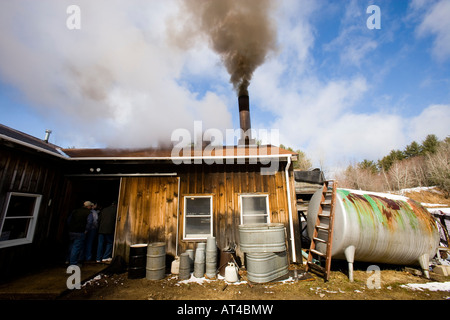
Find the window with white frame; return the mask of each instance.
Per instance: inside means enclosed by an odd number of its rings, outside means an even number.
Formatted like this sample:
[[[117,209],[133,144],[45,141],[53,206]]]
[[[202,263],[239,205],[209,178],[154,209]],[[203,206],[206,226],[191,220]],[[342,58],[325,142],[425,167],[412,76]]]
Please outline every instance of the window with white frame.
[[[269,210],[269,202],[268,195],[240,195],[241,220],[241,224],[264,223],[270,223]]]
[[[212,196],[184,196],[184,213],[185,211],[184,220],[184,239],[205,239],[213,234],[212,213]]]
[[[5,209],[1,216],[0,225],[0,248],[24,244],[32,242],[42,195],[13,192],[9,192],[7,195]]]

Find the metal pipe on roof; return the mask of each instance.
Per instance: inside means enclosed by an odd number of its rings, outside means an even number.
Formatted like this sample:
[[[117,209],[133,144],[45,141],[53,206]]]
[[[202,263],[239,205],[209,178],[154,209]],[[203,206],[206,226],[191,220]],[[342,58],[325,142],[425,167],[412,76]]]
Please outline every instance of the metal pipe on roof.
[[[46,130],[45,131],[46,134],[45,135],[44,141],[47,143],[49,142],[50,135],[52,132],[53,131],[48,129]]]

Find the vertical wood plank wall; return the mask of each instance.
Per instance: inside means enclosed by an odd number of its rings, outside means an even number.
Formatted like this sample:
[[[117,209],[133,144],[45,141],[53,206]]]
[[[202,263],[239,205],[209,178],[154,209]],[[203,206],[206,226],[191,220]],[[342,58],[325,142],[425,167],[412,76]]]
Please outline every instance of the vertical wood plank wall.
[[[23,272],[29,272],[38,267],[59,258],[64,248],[58,237],[57,230],[61,229],[61,214],[66,211],[66,197],[69,186],[63,176],[62,171],[57,162],[45,157],[40,157],[16,150],[12,151],[10,148],[0,147],[0,215],[4,213],[8,191],[42,195],[33,242],[30,244],[0,248],[0,281],[7,278]]]
[[[173,255],[179,254],[190,248],[195,248],[196,240],[183,240],[184,216],[184,197],[196,195],[212,195],[213,203],[213,232],[220,249],[233,248],[239,243],[240,206],[239,195],[244,194],[263,194],[269,196],[270,222],[275,223],[283,223],[286,228],[288,239],[290,238],[289,215],[284,166],[280,164],[280,170],[273,175],[261,175],[259,165],[242,164],[244,165],[191,165],[183,167],[178,167],[178,177],[122,177],[118,211],[114,251],[115,255],[121,254],[128,261],[129,246],[133,244],[156,242],[166,242],[166,253]],[[296,208],[292,204],[294,231],[300,230]],[[291,170],[291,199],[295,199],[295,191],[293,187],[293,174]],[[301,254],[300,241],[296,241],[296,251]],[[178,179],[180,179],[180,194],[178,194]],[[300,240],[299,231],[294,237]],[[288,240],[289,251],[291,245]],[[178,209],[180,214],[177,219]],[[178,251],[176,247],[178,242]]]
[[[166,252],[172,253],[176,253],[176,234],[177,218],[178,196],[178,179],[175,177],[124,177],[121,182],[115,236],[114,255],[122,255],[127,261],[129,254],[129,246],[135,244],[157,242],[166,242]]]

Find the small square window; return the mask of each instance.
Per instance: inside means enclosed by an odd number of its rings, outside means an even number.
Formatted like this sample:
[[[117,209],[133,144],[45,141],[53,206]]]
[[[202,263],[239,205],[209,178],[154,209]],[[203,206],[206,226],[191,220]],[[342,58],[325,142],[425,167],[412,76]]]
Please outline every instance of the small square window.
[[[207,237],[212,235],[212,196],[186,196],[184,199],[185,215],[184,239],[206,239]]]
[[[269,210],[268,195],[240,195],[241,207],[241,224],[265,223],[270,223],[269,214]]]
[[[40,195],[11,192],[7,194],[7,205],[0,221],[0,247],[6,247],[28,243],[31,243],[33,238],[36,222],[42,196]]]

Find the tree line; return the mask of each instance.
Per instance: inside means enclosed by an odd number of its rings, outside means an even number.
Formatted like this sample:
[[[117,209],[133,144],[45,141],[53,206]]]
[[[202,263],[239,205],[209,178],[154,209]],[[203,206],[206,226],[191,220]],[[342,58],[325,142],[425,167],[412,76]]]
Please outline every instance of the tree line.
[[[413,141],[402,150],[393,150],[387,155],[377,161],[365,159],[358,163],[349,165],[338,177],[340,186],[354,189],[358,189],[370,191],[396,191],[407,188],[429,186],[438,186],[449,198],[450,194],[450,136],[441,141],[434,134],[430,134],[420,143]]]

